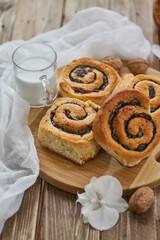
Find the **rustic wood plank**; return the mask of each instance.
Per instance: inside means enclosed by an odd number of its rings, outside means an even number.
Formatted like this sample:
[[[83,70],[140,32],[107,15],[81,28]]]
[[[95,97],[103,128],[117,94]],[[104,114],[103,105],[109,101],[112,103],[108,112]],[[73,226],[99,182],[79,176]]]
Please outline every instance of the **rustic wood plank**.
[[[135,1],[131,0],[131,2],[130,0],[128,5],[128,0],[110,0],[109,3],[109,9],[113,11],[115,11],[124,16],[130,17],[129,18],[130,20],[134,22],[136,22],[136,13],[135,15],[136,10]]]
[[[62,14],[63,8],[63,4],[64,0],[42,0],[40,1],[38,0],[37,3],[36,19],[35,24],[35,30],[34,34],[36,35],[42,32],[45,32],[53,30],[58,28],[61,26]],[[33,2],[33,1],[34,0],[30,1]]]
[[[135,240],[143,239],[150,240],[148,239],[156,240],[156,231],[155,226],[156,226],[155,222],[154,209],[154,205],[152,205],[152,207],[145,213],[140,215],[129,212],[130,229],[132,238],[133,238],[133,235]]]
[[[152,45],[153,41],[153,33],[155,30],[153,27],[153,25],[152,6],[153,1],[151,0],[140,0],[142,1],[136,0],[131,0],[128,5],[128,0],[111,0],[109,4],[109,9],[117,12],[124,16],[126,16],[132,21],[141,27],[143,31],[145,37],[149,40]]]
[[[160,200],[159,202],[160,196],[160,186],[157,188],[156,188],[154,192],[155,192],[155,199],[154,210],[154,214],[156,222],[155,224],[156,230],[156,235],[157,239],[156,237],[157,240],[160,239]]]
[[[111,240],[115,239],[116,240],[116,239],[121,240],[131,240],[130,229],[128,226],[126,228],[126,223],[128,223],[129,219],[128,211],[124,213],[120,214],[118,222],[114,227],[106,231],[103,231],[101,234],[101,240]]]
[[[62,22],[62,25],[66,24],[67,22],[71,20],[75,13],[76,13],[80,10],[89,8],[90,7],[99,7],[108,8],[109,4],[109,0],[86,0],[88,1],[84,0],[65,0],[64,10],[64,14]]]
[[[82,222],[82,218],[80,215],[80,208],[81,210],[80,204],[75,204],[77,198],[76,195],[70,194],[64,191],[58,189],[48,184],[45,185],[43,204],[43,209],[42,213],[40,230],[39,235],[39,240],[46,239],[63,240],[67,239],[72,240],[96,240],[100,239],[100,233]]]
[[[128,211],[122,214],[120,214],[120,218],[117,224],[111,229],[107,231],[102,232],[102,236],[101,240],[106,240],[104,239],[110,240],[114,239],[123,240],[125,239],[130,240],[134,239],[135,240],[141,240],[139,239],[151,240],[149,239],[155,240],[159,238],[156,238],[156,231],[155,226],[156,226],[155,222],[154,213],[154,203],[151,208],[145,213],[139,215]]]
[[[152,10],[153,6],[153,1],[149,0],[144,0],[142,1],[136,0],[137,17],[136,23],[142,28],[144,35],[149,41],[152,44],[159,44],[159,36],[157,27],[154,22],[153,18],[153,14]],[[151,53],[151,54],[149,57],[149,61],[152,67],[158,70],[160,69],[160,63],[158,58],[156,57]]]
[[[36,227],[35,231],[36,229],[35,234],[35,238],[33,239],[37,240],[39,235],[40,230],[40,226],[42,214],[43,200],[44,195],[44,191],[45,181],[41,179],[41,183],[40,194],[39,203],[37,217]]]
[[[153,15],[152,11],[153,1],[151,0],[140,0],[142,1],[136,0],[131,0],[128,5],[128,0],[111,0],[110,3],[109,8],[114,11],[116,11],[125,16],[126,16],[132,21],[141,27],[144,35],[151,44],[151,45],[154,43],[159,44],[159,36],[156,25],[155,24],[153,19]],[[156,69],[159,70],[160,65],[159,64],[159,59],[157,58],[152,54],[151,54],[148,59],[150,63],[151,66]]]
[[[12,35],[12,40],[18,39],[22,39],[27,40],[31,38],[39,33],[52,30],[57,28],[60,27],[62,15],[63,4],[63,0],[58,1],[54,0],[45,0],[47,1],[39,0],[24,0],[18,2],[16,19],[15,22],[14,29]]]
[[[0,44],[4,43],[5,42],[10,41],[12,33],[12,31],[16,15],[16,5],[18,0],[12,0],[8,1],[1,1],[0,4]]]
[[[11,239],[18,240],[25,240],[29,239],[30,240],[34,240],[35,238],[36,230],[36,226],[38,215],[39,202],[40,196],[41,183],[42,179],[38,178],[35,184],[25,192],[21,206],[18,212],[9,219],[6,223],[3,230],[0,240],[7,240]]]

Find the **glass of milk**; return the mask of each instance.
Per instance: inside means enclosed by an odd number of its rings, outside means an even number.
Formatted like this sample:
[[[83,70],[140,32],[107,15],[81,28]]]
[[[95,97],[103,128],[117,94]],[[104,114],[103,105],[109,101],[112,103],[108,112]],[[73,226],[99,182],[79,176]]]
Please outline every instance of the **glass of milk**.
[[[27,43],[17,48],[12,55],[12,59],[14,66],[16,85],[17,90],[18,94],[30,103],[31,107],[37,107],[50,106],[57,95],[56,73],[57,69],[56,68],[57,56],[56,52],[52,48],[52,47],[46,44],[38,43]]]

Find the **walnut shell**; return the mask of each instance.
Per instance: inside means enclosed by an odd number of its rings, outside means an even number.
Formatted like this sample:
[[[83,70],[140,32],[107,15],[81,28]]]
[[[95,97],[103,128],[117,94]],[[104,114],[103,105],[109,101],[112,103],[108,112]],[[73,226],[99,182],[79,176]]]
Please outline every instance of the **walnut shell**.
[[[113,56],[110,56],[106,57],[100,60],[102,62],[107,64],[112,67],[118,72],[119,72],[123,65],[122,61],[118,58]]]
[[[148,60],[147,62],[145,59],[138,57],[136,58],[134,58],[130,60],[127,62],[127,66],[131,72],[132,73],[135,75],[140,74],[141,74],[145,73],[149,66]]]
[[[160,0],[155,0],[153,4],[153,18],[155,22],[159,29],[160,29]]]
[[[148,187],[142,187],[140,188],[134,192],[129,201],[129,206],[130,210],[139,214],[142,213],[146,212],[151,206],[153,202],[154,198],[154,193],[152,189]]]

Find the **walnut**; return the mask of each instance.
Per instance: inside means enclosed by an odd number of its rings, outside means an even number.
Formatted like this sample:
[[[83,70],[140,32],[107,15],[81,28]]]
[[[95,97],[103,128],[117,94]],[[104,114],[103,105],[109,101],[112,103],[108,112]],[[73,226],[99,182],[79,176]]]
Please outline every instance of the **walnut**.
[[[153,17],[155,22],[159,29],[160,29],[160,0],[154,0],[153,7]]]
[[[106,57],[100,60],[102,62],[109,65],[114,68],[117,72],[119,72],[123,65],[122,61],[118,58],[113,56],[110,56]]]
[[[129,67],[130,72],[134,74],[134,75],[141,74],[145,73],[149,66],[148,60],[147,62],[145,59],[138,57],[136,58],[134,58],[128,61],[127,64],[128,69]]]
[[[139,214],[142,213],[146,212],[151,206],[153,202],[154,198],[154,193],[152,189],[148,187],[142,187],[140,188],[134,192],[134,193],[131,197],[129,201],[129,206],[130,210]]]

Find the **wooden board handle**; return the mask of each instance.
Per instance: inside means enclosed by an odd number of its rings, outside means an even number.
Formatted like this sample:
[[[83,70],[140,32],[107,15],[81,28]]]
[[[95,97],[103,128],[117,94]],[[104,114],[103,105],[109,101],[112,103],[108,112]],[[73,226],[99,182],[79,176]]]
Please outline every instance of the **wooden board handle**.
[[[160,142],[155,149],[152,152],[146,161],[141,170],[133,182],[130,186],[130,190],[135,188],[138,184],[139,186],[140,187],[146,185],[148,185],[153,188],[160,184],[160,164],[157,160],[160,155]]]

